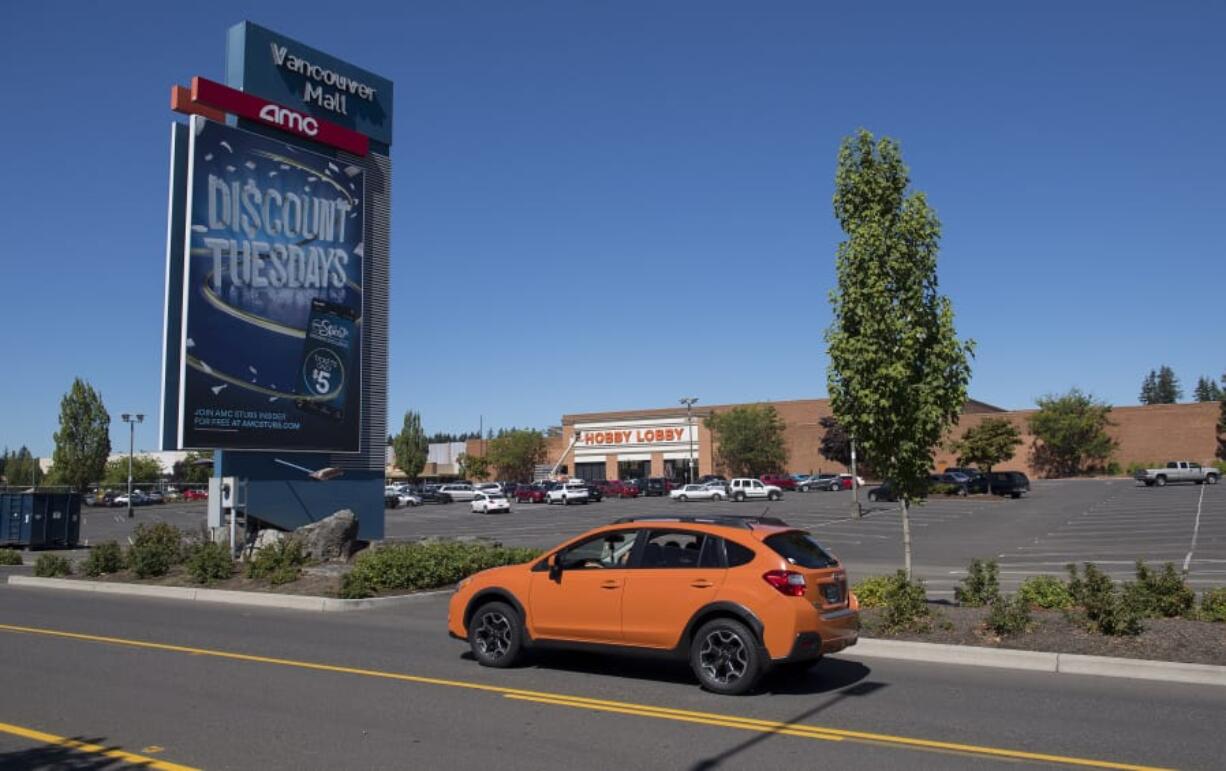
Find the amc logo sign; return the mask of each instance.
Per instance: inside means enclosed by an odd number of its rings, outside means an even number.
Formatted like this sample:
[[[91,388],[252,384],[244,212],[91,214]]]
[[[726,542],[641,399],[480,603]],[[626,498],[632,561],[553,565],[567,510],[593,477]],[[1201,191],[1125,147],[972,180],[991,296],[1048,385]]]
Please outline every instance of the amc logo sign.
[[[258,112],[258,117],[262,120],[278,127],[313,137],[317,136],[319,131],[319,123],[313,118],[276,104],[268,103]]]
[[[586,431],[582,434],[581,443],[588,446],[603,445],[643,444],[679,442],[686,440],[687,434],[683,428],[653,428],[595,431]]]

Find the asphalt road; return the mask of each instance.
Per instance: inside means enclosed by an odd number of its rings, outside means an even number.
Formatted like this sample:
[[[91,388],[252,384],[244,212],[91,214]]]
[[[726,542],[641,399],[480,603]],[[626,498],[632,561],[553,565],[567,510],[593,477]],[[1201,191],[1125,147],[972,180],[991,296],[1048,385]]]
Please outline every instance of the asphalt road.
[[[833,657],[802,678],[774,677],[760,694],[723,698],[699,690],[683,665],[611,656],[553,654],[511,671],[481,668],[444,631],[445,597],[428,598],[411,607],[333,615],[235,608],[0,586],[0,658],[6,671],[0,689],[0,768],[121,768],[135,763],[62,746],[72,740],[161,762],[201,768],[406,768],[597,769],[814,768],[938,769],[1104,762],[1108,767],[1145,766],[1220,769],[1226,748],[1220,722],[1226,711],[1226,690],[1220,688]]]
[[[1189,583],[1196,589],[1226,585],[1226,484],[1211,486],[1178,485],[1148,489],[1129,480],[1035,480],[1029,497],[1018,500],[991,497],[935,498],[911,510],[915,572],[927,582],[930,595],[949,598],[973,558],[998,559],[1003,589],[1012,592],[1025,577],[1044,573],[1061,575],[1067,563],[1093,561],[1117,579],[1132,578],[1136,558],[1159,564],[1168,560],[1187,570]],[[768,512],[815,533],[843,559],[853,581],[868,575],[892,572],[902,565],[901,522],[897,504],[864,504],[864,517],[852,518],[850,493],[790,493],[776,503],[689,502],[675,503],[666,498],[604,501],[583,506],[515,504],[511,515],[474,515],[466,502],[386,510],[386,531],[388,538],[451,537],[485,537],[508,544],[547,548],[568,537],[624,516]],[[189,531],[202,527],[205,516],[204,503],[140,507],[131,521],[123,509],[83,509],[82,537],[92,543],[110,539],[125,541],[137,522],[167,521]]]

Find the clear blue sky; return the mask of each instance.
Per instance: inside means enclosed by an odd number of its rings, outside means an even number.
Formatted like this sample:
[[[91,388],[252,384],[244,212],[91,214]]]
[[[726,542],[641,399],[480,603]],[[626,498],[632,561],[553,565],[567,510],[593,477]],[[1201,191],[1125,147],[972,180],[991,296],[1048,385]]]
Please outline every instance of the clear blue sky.
[[[926,191],[944,223],[940,284],[953,300],[960,335],[978,340],[972,396],[1009,408],[1029,407],[1037,395],[1077,385],[1116,404],[1133,403],[1148,369],[1170,363],[1189,391],[1197,376],[1222,374],[1226,221],[1225,3],[1217,2],[878,3],[760,2],[330,2],[84,3],[45,0],[0,5],[0,139],[6,150],[0,200],[4,375],[0,382],[0,443],[50,453],[60,397],[77,375],[99,388],[113,416],[115,448],[127,445],[119,412],[158,413],[170,86],[198,74],[222,80],[225,29],[246,17],[395,80],[390,410],[395,428],[407,407],[422,411],[427,430],[472,430],[483,413],[486,425],[554,425],[565,412],[666,406],[689,394],[708,404],[825,395],[824,345],[839,230],[831,212],[833,166],[839,139],[860,126],[900,139],[916,188]],[[154,448],[156,421],[138,431],[137,447]]]

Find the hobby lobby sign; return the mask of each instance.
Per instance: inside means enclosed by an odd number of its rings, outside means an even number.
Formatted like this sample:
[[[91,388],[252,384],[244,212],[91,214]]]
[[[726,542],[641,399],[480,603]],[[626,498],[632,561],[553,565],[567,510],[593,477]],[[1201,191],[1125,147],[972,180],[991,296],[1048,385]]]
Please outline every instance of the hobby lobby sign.
[[[689,430],[685,427],[645,427],[641,428],[595,430],[581,431],[579,444],[586,446],[608,446],[674,443],[688,441],[690,437]]]

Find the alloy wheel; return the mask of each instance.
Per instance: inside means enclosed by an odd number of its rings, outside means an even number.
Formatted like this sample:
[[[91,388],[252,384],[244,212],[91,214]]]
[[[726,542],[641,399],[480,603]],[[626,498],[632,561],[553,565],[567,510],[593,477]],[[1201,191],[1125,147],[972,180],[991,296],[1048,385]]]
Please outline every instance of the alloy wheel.
[[[705,675],[712,681],[721,685],[728,685],[736,682],[744,676],[748,668],[749,662],[748,652],[744,642],[738,635],[728,629],[716,629],[705,638],[700,653],[700,665]]]
[[[500,659],[507,654],[510,648],[512,639],[512,627],[509,620],[501,613],[492,611],[482,615],[475,631],[476,645],[483,654],[494,660]]]

